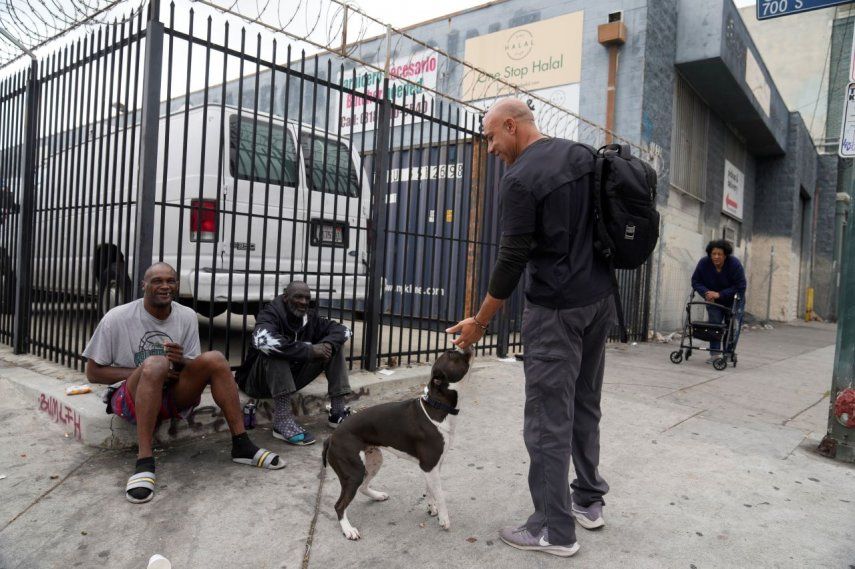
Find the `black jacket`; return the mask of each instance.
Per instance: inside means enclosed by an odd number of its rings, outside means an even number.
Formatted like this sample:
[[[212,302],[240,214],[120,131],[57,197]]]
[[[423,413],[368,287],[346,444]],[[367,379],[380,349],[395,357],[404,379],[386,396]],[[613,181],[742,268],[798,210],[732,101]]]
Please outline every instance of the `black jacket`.
[[[248,372],[260,354],[271,357],[287,359],[293,367],[301,366],[311,358],[311,345],[326,342],[338,350],[352,336],[350,329],[339,323],[322,318],[313,310],[309,310],[300,326],[295,328],[289,325],[284,297],[280,295],[262,309],[257,318],[250,340],[248,353],[245,361],[238,371],[239,374]]]

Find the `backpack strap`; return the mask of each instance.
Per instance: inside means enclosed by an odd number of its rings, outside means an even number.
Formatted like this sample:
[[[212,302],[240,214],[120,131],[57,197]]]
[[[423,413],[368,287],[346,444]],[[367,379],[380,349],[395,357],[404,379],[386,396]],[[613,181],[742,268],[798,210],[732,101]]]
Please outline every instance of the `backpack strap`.
[[[603,219],[602,206],[602,191],[604,180],[606,159],[602,151],[595,153],[596,161],[592,194],[592,201],[594,212],[594,220],[595,224],[594,235],[595,240],[594,247],[603,253],[608,260],[610,273],[612,278],[614,304],[617,312],[620,339],[621,343],[628,343],[628,335],[616,272],[614,265],[614,253],[610,248],[602,249],[606,245],[596,240],[609,236]]]
[[[610,262],[610,269],[612,277],[613,287],[613,295],[615,307],[617,313],[620,338],[621,343],[628,343],[628,331],[627,331],[622,303],[620,297],[620,292],[615,270],[611,261]]]

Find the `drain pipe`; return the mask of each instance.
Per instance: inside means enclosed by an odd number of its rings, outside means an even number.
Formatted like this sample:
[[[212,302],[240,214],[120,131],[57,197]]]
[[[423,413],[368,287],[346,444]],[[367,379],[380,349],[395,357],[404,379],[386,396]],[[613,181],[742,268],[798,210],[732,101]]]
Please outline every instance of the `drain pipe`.
[[[626,42],[627,29],[622,20],[622,12],[609,13],[609,23],[598,25],[598,40],[600,44],[608,48],[609,63],[606,108],[606,125],[605,144],[610,144],[613,140],[613,133],[615,125],[616,78],[618,63],[619,48]]]

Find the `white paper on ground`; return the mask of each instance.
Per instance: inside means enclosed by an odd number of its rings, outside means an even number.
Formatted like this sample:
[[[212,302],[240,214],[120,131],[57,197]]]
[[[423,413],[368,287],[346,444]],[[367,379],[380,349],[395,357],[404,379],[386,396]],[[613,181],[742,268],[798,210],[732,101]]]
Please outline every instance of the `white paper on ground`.
[[[511,363],[515,362],[518,360],[514,357],[508,357],[504,358],[498,358],[498,361],[502,362]]]
[[[378,373],[385,375],[391,375],[395,373],[395,371],[387,369],[380,369],[382,370],[378,370]]]

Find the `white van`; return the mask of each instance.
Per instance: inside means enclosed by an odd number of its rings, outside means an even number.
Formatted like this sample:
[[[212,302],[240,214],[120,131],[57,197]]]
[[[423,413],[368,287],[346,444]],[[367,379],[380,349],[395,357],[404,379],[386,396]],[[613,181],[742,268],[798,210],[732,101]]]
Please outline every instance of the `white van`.
[[[233,311],[255,313],[260,302],[272,300],[293,279],[305,279],[322,304],[355,309],[365,297],[367,268],[366,233],[370,193],[367,175],[349,141],[336,135],[248,110],[214,104],[160,118],[153,257],[174,265],[180,276],[180,303],[196,306],[200,315],[221,314],[231,305]],[[97,151],[93,169],[88,158],[73,146],[61,152],[80,162],[81,174],[45,153],[37,187],[76,187],[60,200],[59,207],[37,207],[34,288],[53,292],[95,294],[101,313],[132,298],[131,270],[134,243],[124,235],[135,235],[136,173],[140,131],[137,127],[135,143],[126,142],[124,129],[104,137],[110,162],[99,173]],[[83,239],[68,247],[38,237],[54,231],[60,239],[69,228]],[[123,150],[134,170],[133,175],[121,172]],[[97,136],[86,142],[90,157],[102,142]],[[51,172],[60,169],[66,174],[58,176]],[[130,185],[116,179],[133,179]],[[163,152],[168,129],[169,144]]]

